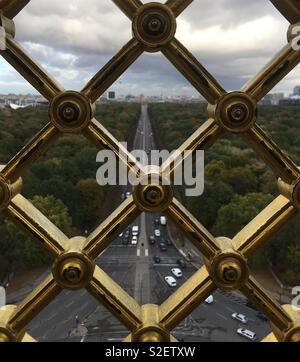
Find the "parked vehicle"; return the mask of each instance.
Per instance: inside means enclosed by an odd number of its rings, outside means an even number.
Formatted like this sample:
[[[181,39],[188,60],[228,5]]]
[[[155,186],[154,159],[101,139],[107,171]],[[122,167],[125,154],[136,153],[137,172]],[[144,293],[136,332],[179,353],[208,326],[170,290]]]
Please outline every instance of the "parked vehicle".
[[[149,243],[152,245],[154,245],[156,240],[155,239],[155,238],[152,234],[149,238]]]
[[[177,283],[174,277],[170,276],[166,276],[165,279],[165,280],[170,287],[176,287],[177,285]]]
[[[173,268],[172,271],[173,275],[178,278],[181,278],[183,275],[182,271],[178,268]]]
[[[241,328],[240,327],[237,331],[238,334],[252,341],[255,341],[257,338],[256,333],[253,332],[247,329]]]
[[[121,198],[123,201],[126,197],[126,194],[124,193],[122,193]]]
[[[232,318],[244,324],[246,324],[248,321],[245,315],[238,313],[233,313],[232,316]]]
[[[160,219],[160,224],[164,226],[167,224],[167,220],[165,216],[161,216]]]
[[[160,237],[161,235],[161,233],[159,229],[155,229],[154,233],[156,237]]]
[[[138,236],[139,234],[139,226],[133,226],[132,229],[132,235],[134,236]]]
[[[158,256],[155,256],[153,257],[154,263],[159,264],[160,264],[161,260],[162,259]]]
[[[205,301],[206,304],[212,304],[214,301],[213,295],[210,295]]]
[[[131,192],[126,192],[126,198],[129,198],[131,196]]]
[[[160,245],[159,246],[161,251],[163,252],[167,251],[167,245],[164,243],[160,243]]]
[[[123,236],[123,231],[120,235],[119,233],[119,238],[122,238]]]
[[[182,259],[178,259],[177,262],[178,265],[183,268],[186,268],[186,262]]]
[[[154,224],[155,226],[159,226],[160,224],[160,220],[157,218],[154,219]]]
[[[262,312],[258,311],[256,315],[258,319],[259,319],[263,322],[267,322],[269,321],[268,317],[265,316]]]
[[[132,245],[137,245],[138,241],[137,236],[133,236],[131,242]]]
[[[126,229],[124,237],[130,237],[131,231],[128,229]]]

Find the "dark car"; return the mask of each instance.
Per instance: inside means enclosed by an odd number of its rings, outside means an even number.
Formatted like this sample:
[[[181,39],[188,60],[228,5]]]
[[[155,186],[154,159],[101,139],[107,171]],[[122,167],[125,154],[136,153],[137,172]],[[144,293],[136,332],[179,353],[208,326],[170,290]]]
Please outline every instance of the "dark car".
[[[132,232],[128,229],[127,228],[124,234],[124,237],[127,238],[128,237],[129,238],[131,233]]]
[[[186,268],[186,262],[182,259],[178,259],[177,262],[178,265],[183,268]]]
[[[149,243],[152,245],[156,244],[155,243],[155,238],[152,234],[149,238]]]
[[[123,245],[128,245],[130,240],[130,236],[128,235],[129,236],[125,236],[122,242]]]
[[[159,226],[160,224],[160,220],[157,218],[154,219],[154,224],[155,226]]]
[[[164,252],[165,251],[167,251],[167,245],[164,243],[160,243],[159,248],[160,246],[160,250]]]
[[[154,263],[159,264],[160,264],[161,260],[162,259],[158,256],[155,256],[153,257]]]
[[[268,318],[261,312],[259,310],[256,315],[258,319],[259,319],[263,322],[268,322]]]

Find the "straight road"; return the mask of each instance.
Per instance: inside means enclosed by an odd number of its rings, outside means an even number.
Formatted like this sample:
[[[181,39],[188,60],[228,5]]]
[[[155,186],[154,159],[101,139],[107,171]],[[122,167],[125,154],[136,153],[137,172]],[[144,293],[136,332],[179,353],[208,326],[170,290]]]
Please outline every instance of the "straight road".
[[[138,225],[140,229],[138,245],[131,245],[131,240],[127,243],[124,239],[124,234],[112,243],[110,247],[97,259],[97,264],[141,304],[151,303],[160,304],[173,293],[175,288],[171,288],[165,283],[164,276],[171,275],[171,269],[178,266],[176,261],[184,256],[174,247],[166,226],[155,225],[155,220],[162,215],[143,214],[133,225]],[[34,337],[41,341],[80,341],[85,342],[120,341],[130,333],[102,306],[83,290],[78,292],[64,291],[29,325],[30,332]],[[204,304],[199,307],[172,332],[176,338],[187,342],[202,341],[235,341],[244,342],[248,341],[236,334],[237,327],[245,327],[230,316],[235,312],[246,314],[249,321],[246,327],[256,332],[259,340],[271,332],[268,324],[260,321],[256,315],[256,311],[246,306],[245,300],[233,294],[218,292],[214,296],[214,303],[210,305]],[[142,105],[141,117],[139,121],[133,148],[148,151],[156,148],[146,105]],[[187,266],[183,271],[183,277],[177,280],[177,287],[183,284],[197,269],[187,261]],[[149,238],[157,227],[161,232],[161,237],[154,245],[150,245]],[[159,243],[162,239],[169,240],[170,244],[165,252],[160,250]],[[161,260],[160,265],[153,262],[154,256],[159,256]],[[124,188],[124,195],[132,190],[129,185]],[[78,332],[78,322],[85,327]]]

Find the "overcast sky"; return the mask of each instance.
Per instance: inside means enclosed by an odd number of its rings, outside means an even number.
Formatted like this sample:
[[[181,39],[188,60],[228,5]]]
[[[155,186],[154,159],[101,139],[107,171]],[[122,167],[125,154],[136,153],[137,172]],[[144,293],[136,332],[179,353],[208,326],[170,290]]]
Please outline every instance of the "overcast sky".
[[[68,89],[80,90],[86,81],[109,60],[131,37],[131,26],[129,21],[111,0],[31,0],[30,4],[16,18],[17,38],[30,53]],[[251,77],[255,75],[260,69],[286,42],[287,22],[268,0],[195,0],[190,6],[178,19],[177,38],[184,43],[219,81],[228,90],[237,90]],[[145,54],[128,70],[112,88],[120,94],[173,95],[190,95],[197,94],[194,90],[166,59],[160,54]],[[3,59],[0,59],[0,93],[14,92],[16,93],[35,92]],[[275,90],[289,93],[295,85],[300,84],[300,69],[299,67],[281,82]]]

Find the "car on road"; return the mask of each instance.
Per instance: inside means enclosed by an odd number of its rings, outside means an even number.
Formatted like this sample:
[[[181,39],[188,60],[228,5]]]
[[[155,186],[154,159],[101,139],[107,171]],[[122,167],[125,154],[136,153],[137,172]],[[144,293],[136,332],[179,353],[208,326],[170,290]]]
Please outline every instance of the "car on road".
[[[131,242],[132,245],[137,245],[138,241],[138,240],[137,236],[133,236]]]
[[[166,283],[171,287],[176,287],[177,285],[177,283],[174,277],[172,276],[166,276],[165,279]]]
[[[126,197],[126,194],[124,193],[122,193],[121,198],[123,201]]]
[[[167,250],[167,245],[164,243],[160,243],[159,245],[160,249],[162,252],[166,252]]]
[[[131,192],[126,192],[126,198],[129,198],[131,196]]]
[[[238,334],[252,341],[255,341],[257,338],[256,333],[253,332],[247,329],[243,328],[239,328],[237,331],[237,335]]]
[[[156,237],[160,237],[161,235],[161,233],[159,229],[155,229],[154,233]]]
[[[248,321],[245,315],[238,313],[233,313],[232,316],[232,318],[244,324],[247,324]]]
[[[153,259],[154,263],[159,264],[160,264],[161,260],[162,259],[158,256],[154,256]]]
[[[164,226],[167,224],[167,220],[165,216],[161,216],[160,219],[160,224]]]
[[[132,230],[131,232],[133,236],[138,236],[139,234],[139,226],[134,226],[133,225]]]
[[[183,268],[186,268],[186,262],[182,259],[178,259],[177,262],[178,265]]]
[[[155,226],[159,226],[160,224],[160,220],[157,218],[154,219],[154,224]]]
[[[206,297],[205,303],[208,304],[212,304],[214,301],[214,299],[212,295],[210,295],[207,299]]]
[[[172,270],[171,270],[174,276],[178,278],[181,278],[183,275],[182,271],[178,268],[172,268]]]
[[[119,233],[119,238],[122,238],[123,236],[123,231],[120,235]]]
[[[131,232],[129,229],[126,229],[124,236],[127,237],[129,237]]]
[[[152,235],[150,236],[149,237],[149,243],[152,245],[154,245],[156,240],[155,241],[155,237]]]

